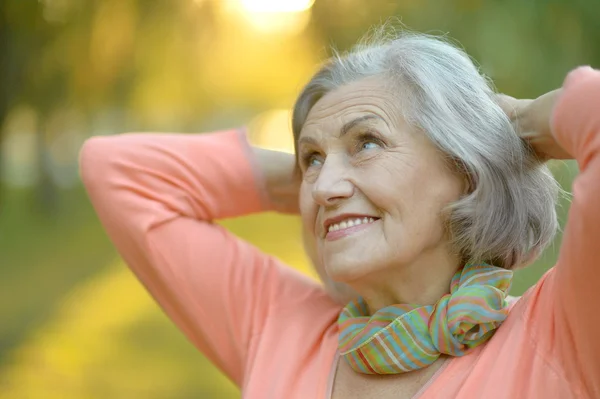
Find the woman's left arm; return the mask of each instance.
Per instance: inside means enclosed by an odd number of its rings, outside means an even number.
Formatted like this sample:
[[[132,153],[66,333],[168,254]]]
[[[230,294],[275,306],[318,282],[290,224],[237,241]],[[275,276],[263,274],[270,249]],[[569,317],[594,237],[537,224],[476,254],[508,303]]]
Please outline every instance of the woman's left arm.
[[[600,397],[600,204],[600,71],[585,67],[577,69],[568,75],[553,111],[551,121],[551,131],[558,144],[578,161],[580,172],[573,185],[573,198],[565,229],[558,262],[554,273],[550,276],[548,282],[556,295],[554,331],[547,332],[555,335],[559,353],[571,355],[560,357],[566,361],[565,368],[577,373],[591,397]]]
[[[519,100],[503,95],[499,97],[499,103],[514,123],[520,136],[532,146],[541,159],[563,159],[574,158],[578,161],[580,172],[573,184],[573,199],[564,233],[558,262],[528,294],[529,309],[526,313],[528,328],[535,337],[538,351],[545,354],[548,362],[559,365],[564,372],[563,377],[572,382],[575,390],[586,397],[600,397],[600,273],[599,251],[600,247],[600,72],[584,66],[570,73],[565,80],[563,88],[546,94],[534,100]]]

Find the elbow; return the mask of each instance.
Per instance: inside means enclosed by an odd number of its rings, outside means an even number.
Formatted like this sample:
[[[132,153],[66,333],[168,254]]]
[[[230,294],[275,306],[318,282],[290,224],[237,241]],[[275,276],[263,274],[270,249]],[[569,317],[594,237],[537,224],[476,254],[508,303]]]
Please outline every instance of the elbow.
[[[114,138],[103,136],[94,136],[85,141],[79,152],[79,172],[81,180],[88,191],[99,185],[108,178],[110,174],[111,162],[114,158],[111,149]]]

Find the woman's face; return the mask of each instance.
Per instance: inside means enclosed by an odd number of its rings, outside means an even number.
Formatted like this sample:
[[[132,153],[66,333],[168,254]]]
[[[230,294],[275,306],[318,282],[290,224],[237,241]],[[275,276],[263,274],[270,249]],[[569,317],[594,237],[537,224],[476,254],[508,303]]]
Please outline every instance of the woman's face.
[[[308,234],[307,245],[313,245],[320,262],[333,280],[347,282],[414,263],[428,254],[447,250],[447,238],[440,213],[445,206],[459,198],[464,189],[463,179],[450,169],[440,154],[422,133],[410,127],[402,117],[398,98],[381,78],[367,78],[326,94],[310,111],[298,141],[298,154],[303,177],[300,196],[301,215]]]

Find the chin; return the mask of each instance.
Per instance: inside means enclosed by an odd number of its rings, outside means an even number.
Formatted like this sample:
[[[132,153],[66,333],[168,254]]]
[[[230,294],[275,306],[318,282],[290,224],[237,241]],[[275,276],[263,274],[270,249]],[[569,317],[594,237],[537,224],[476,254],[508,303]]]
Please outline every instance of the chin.
[[[324,265],[326,273],[332,280],[340,282],[347,282],[354,281],[363,277],[376,270],[376,266],[366,259],[355,256],[350,256],[350,254],[333,254],[324,258]]]

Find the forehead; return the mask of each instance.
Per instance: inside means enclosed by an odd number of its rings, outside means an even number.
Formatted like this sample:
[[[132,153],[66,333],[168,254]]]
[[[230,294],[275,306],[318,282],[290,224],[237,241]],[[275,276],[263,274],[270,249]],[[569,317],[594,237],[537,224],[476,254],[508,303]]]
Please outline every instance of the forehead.
[[[385,81],[382,77],[371,77],[345,85],[326,94],[311,108],[300,135],[310,134],[316,130],[334,128],[352,119],[370,114],[379,118],[364,119],[370,123],[384,122],[391,126],[398,121],[400,114],[399,97]]]

